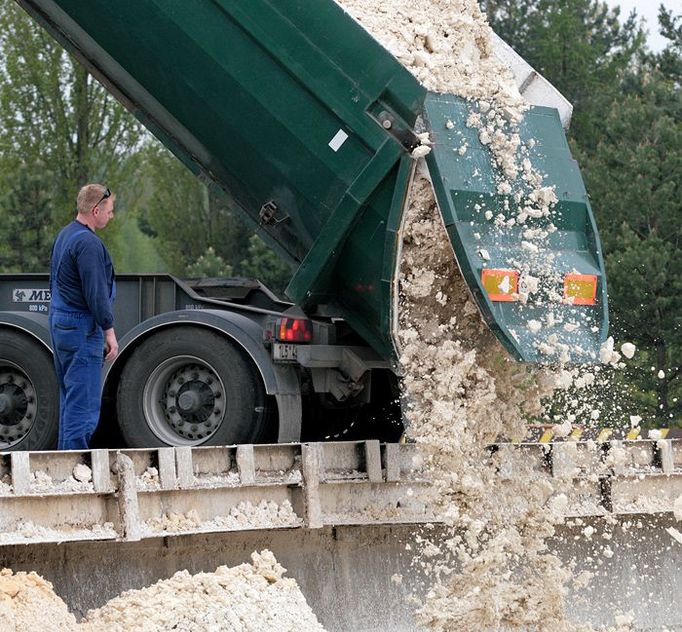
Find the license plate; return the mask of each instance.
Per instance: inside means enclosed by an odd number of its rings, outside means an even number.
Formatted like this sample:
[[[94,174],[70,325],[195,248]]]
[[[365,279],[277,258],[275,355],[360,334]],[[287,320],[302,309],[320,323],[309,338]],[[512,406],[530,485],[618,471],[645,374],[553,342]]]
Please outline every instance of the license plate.
[[[273,359],[276,361],[296,361],[297,357],[297,345],[291,344],[275,343],[273,346]]]

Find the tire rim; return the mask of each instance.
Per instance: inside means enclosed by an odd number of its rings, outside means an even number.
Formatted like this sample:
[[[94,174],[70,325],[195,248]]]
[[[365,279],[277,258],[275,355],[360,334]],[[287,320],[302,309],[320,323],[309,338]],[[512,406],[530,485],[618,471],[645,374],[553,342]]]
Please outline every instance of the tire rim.
[[[157,438],[169,445],[192,446],[204,443],[217,432],[224,421],[226,401],[224,384],[215,369],[202,359],[188,355],[182,355],[164,360],[149,376],[143,389],[143,410],[148,426]]]
[[[35,386],[24,371],[17,365],[4,359],[0,365],[0,448],[4,449],[12,447],[21,442],[29,433],[35,421],[37,412],[37,396]]]

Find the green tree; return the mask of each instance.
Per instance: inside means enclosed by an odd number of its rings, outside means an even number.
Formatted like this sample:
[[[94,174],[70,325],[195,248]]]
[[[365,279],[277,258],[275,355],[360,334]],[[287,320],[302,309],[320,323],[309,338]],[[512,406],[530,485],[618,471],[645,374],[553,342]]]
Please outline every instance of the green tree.
[[[0,3],[0,187],[0,232],[13,238],[3,240],[1,266],[21,271],[47,269],[51,242],[60,227],[74,217],[76,194],[83,184],[94,181],[105,183],[118,193],[117,218],[101,236],[111,250],[117,270],[131,269],[126,265],[131,258],[139,260],[141,251],[149,254],[147,269],[159,266],[152,242],[142,243],[147,238],[140,233],[133,236],[124,219],[127,203],[132,197],[126,189],[137,167],[137,153],[148,135],[134,117],[128,113],[70,56],[54,40],[14,3]],[[139,246],[135,252],[130,250],[130,241],[134,236]]]
[[[158,241],[143,232],[140,228],[137,215],[133,212],[120,213],[100,236],[105,237],[110,228],[117,227],[116,237],[110,249],[117,273],[150,273],[167,271],[167,267],[158,251]]]
[[[232,267],[224,261],[215,251],[210,245],[204,253],[193,263],[187,266],[186,275],[192,278],[215,277],[230,277],[232,274]]]
[[[240,270],[243,276],[251,277],[260,281],[274,292],[282,296],[287,285],[292,276],[292,271],[263,241],[258,235],[252,235],[248,244],[248,257],[241,262]]]
[[[0,272],[34,272],[43,271],[48,268],[53,235],[50,229],[50,221],[53,205],[52,174],[42,169],[42,165],[39,161],[30,168],[25,164],[21,164],[12,176],[9,182],[3,182],[2,192],[0,197]]]
[[[0,5],[0,173],[13,173],[23,164],[34,165],[40,160],[46,172],[52,174],[54,195],[52,223],[54,229],[72,217],[75,197],[80,186],[90,181],[101,181],[118,190],[128,175],[127,157],[138,149],[144,134],[141,125],[115,101],[99,83],[13,2],[5,2]]]
[[[679,86],[651,69],[642,81],[640,91],[613,103],[604,120],[605,135],[598,142],[595,151],[581,158],[599,222],[606,258],[613,325],[616,332],[636,343],[641,351],[629,377],[638,386],[640,403],[655,403],[655,409],[648,412],[662,420],[682,414],[680,375],[680,361],[682,357],[682,225],[682,103]]]
[[[653,60],[663,75],[679,83],[682,79],[682,15],[673,16],[672,10],[668,10],[661,4],[658,17],[660,33],[669,41],[668,46]]]
[[[228,197],[217,189],[208,187],[169,152],[158,144],[152,144],[146,149],[142,175],[150,191],[145,200],[140,203],[141,213],[140,225],[146,233],[157,238],[159,251],[170,271],[178,275],[185,275],[187,267],[195,262],[211,246],[219,256],[239,274],[238,265],[247,255],[249,235],[253,232],[231,211]]]
[[[608,8],[605,2],[597,0],[485,0],[484,5],[492,28],[538,71],[557,87],[574,106],[571,134],[583,147],[592,147],[598,138],[604,110],[619,93],[622,78],[640,58],[644,51],[644,33],[635,12],[622,24],[620,20],[620,8]]]

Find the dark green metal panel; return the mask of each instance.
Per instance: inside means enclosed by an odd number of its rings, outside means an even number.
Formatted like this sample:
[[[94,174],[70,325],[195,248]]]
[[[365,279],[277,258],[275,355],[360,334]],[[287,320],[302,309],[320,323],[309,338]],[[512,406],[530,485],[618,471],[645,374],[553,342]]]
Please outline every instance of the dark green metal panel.
[[[556,356],[539,353],[538,344],[554,333],[556,343],[570,345],[574,361],[593,361],[598,358],[599,347],[607,335],[608,321],[605,271],[597,230],[582,179],[576,164],[572,158],[556,110],[537,107],[526,113],[520,132],[523,141],[534,139],[536,143],[529,155],[533,168],[546,175],[543,186],[554,186],[559,201],[550,218],[557,230],[541,242],[541,251],[536,255],[523,248],[525,229],[548,226],[550,219],[530,219],[522,225],[500,228],[485,217],[487,211],[510,218],[515,216],[518,204],[514,203],[513,194],[518,191],[528,194],[528,186],[518,177],[510,195],[498,195],[488,149],[481,144],[477,130],[466,127],[471,104],[454,96],[429,94],[425,106],[425,114],[434,142],[434,149],[427,158],[442,216],[462,272],[485,319],[509,352],[518,359],[529,362],[546,362],[557,360]],[[543,278],[543,285],[563,294],[563,274],[574,272],[598,275],[598,298],[596,306],[572,306],[551,301],[546,293],[533,294],[526,305],[516,302],[492,302],[483,288],[481,274],[484,268],[520,269],[524,264],[529,266],[531,275]],[[535,335],[528,327],[528,320],[541,320],[552,312],[558,324]],[[563,328],[563,324],[576,322],[581,326],[570,333]],[[469,149],[462,156],[457,150],[465,141]],[[487,261],[479,254],[484,250],[491,258]],[[454,129],[448,129],[447,120],[455,122]]]
[[[335,313],[343,317],[373,347],[386,358],[393,357],[395,353],[391,336],[393,315],[394,281],[398,259],[400,223],[415,162],[406,154],[375,190],[357,215],[345,241],[334,255],[323,285],[327,291],[323,302],[328,303]]]

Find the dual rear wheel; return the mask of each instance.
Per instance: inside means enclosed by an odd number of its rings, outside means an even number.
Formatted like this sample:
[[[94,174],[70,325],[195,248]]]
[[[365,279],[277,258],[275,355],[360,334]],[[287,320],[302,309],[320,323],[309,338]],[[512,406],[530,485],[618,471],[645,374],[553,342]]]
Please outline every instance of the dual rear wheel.
[[[149,447],[169,445],[184,446],[255,443],[268,439],[270,428],[266,396],[261,379],[250,359],[238,348],[223,336],[209,330],[175,327],[155,333],[137,348],[126,363],[119,384],[117,408],[120,429],[128,445]]]

